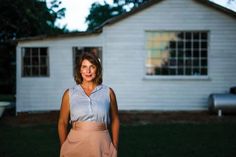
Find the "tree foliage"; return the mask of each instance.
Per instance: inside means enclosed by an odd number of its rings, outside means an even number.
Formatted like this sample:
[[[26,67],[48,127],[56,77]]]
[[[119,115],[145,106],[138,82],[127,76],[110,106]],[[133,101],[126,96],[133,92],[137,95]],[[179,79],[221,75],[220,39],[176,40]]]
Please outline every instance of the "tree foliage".
[[[128,7],[129,8],[132,10],[132,9],[137,7],[146,2],[150,0],[113,0],[113,3],[121,6],[124,8]]]
[[[65,29],[56,28],[55,23],[56,19],[64,17],[64,13],[65,9],[60,7],[60,0],[52,0],[51,5],[48,9],[45,1],[33,0],[0,0],[0,94],[5,94],[14,93],[15,85],[15,44],[12,44],[12,41],[17,38],[47,34],[51,34],[62,33],[67,30]]]
[[[114,5],[110,5],[106,3],[103,5],[102,5],[99,3],[93,3],[91,7],[89,15],[86,18],[86,22],[88,25],[87,31],[90,31],[99,26],[104,22],[109,19],[116,16],[120,15],[135,8],[139,6],[149,0],[113,0]]]
[[[109,19],[116,16],[121,14],[125,12],[125,10],[121,7],[123,6],[112,6],[106,3],[104,5],[94,2],[91,6],[90,13],[86,18],[86,22],[88,25],[87,31],[90,31],[99,26],[104,22]]]
[[[50,34],[54,33],[63,32],[63,30],[61,30],[54,25],[56,19],[64,17],[64,14],[65,8],[61,8],[61,9],[55,12],[54,10],[59,7],[60,2],[56,0],[52,1],[52,3],[51,8],[47,8],[46,3],[46,2],[39,1],[35,0],[0,0],[0,24],[1,22],[0,29],[0,38],[1,42],[11,39],[22,37],[39,35],[40,34]]]

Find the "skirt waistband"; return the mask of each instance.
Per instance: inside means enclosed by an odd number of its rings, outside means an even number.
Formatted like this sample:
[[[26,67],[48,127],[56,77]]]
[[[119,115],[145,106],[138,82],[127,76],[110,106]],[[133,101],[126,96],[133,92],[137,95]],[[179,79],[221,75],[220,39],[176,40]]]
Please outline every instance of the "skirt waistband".
[[[73,122],[72,125],[72,129],[77,130],[81,130],[96,131],[100,131],[107,130],[106,125],[104,123],[94,122],[84,122],[80,121],[78,122]]]

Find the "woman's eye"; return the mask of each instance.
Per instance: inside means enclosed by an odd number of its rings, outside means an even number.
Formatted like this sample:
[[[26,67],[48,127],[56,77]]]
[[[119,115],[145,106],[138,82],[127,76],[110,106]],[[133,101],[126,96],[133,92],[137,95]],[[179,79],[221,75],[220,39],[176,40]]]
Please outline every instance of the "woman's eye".
[[[84,69],[87,67],[85,66],[80,67],[83,69]]]
[[[93,65],[94,66],[90,66],[94,69],[97,67]]]

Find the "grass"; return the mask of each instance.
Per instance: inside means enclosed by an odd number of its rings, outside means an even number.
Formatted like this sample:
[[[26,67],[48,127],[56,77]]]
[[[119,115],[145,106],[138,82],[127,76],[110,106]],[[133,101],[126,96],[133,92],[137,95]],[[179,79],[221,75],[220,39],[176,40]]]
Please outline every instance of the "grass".
[[[122,128],[121,139],[121,156],[150,157],[231,157],[235,156],[236,152],[236,124],[159,124],[157,125],[135,126],[125,126]]]
[[[4,94],[6,95],[0,94],[0,101],[15,101],[15,96],[10,94]]]
[[[230,122],[228,123],[169,123],[151,124],[143,125],[139,124],[135,125],[121,125],[119,155],[121,157],[235,157],[236,153],[236,122]],[[59,157],[59,143],[57,135],[57,130],[55,124],[16,126],[11,126],[0,123],[0,139],[1,143],[0,150],[1,157],[34,157]]]

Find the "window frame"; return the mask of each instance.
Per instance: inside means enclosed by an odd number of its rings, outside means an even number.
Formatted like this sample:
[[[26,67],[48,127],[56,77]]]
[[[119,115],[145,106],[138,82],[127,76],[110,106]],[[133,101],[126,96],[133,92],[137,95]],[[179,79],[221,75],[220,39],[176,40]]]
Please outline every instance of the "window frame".
[[[188,79],[192,80],[197,79],[209,80],[209,56],[210,50],[209,52],[210,46],[210,31],[208,30],[146,30],[145,33],[145,49],[144,68],[144,80],[148,79],[152,80],[155,79],[159,79],[170,80],[175,79],[180,80],[184,79],[184,80]],[[193,71],[191,75],[186,75],[186,73],[185,73],[181,75],[176,73],[173,75],[170,74],[166,75],[161,74],[157,75],[155,71],[153,75],[148,75],[148,60],[149,54],[148,54],[151,49],[148,49],[148,39],[148,33],[154,33],[152,34],[159,33],[176,33],[174,34],[183,33],[193,33],[191,34],[198,33],[206,33],[207,37],[205,41],[207,43],[207,47],[204,49],[206,52],[207,53],[205,57],[203,58],[202,59],[205,59],[206,61],[206,65],[204,66],[198,66],[194,67],[197,68],[200,70],[205,68],[206,70],[206,74],[201,74],[195,75],[194,76]],[[170,57],[168,57],[168,69],[170,66]],[[192,63],[190,68],[192,68],[193,70],[194,66]],[[178,65],[174,65],[176,66],[175,72],[177,71]],[[190,41],[193,42],[195,41],[193,37]],[[186,44],[187,39],[183,39],[185,43],[183,44]],[[186,65],[183,65],[184,70],[186,70]],[[195,59],[192,55],[191,57],[192,61]],[[179,60],[179,59],[177,56],[176,59],[177,63]],[[187,59],[183,57],[183,61],[185,62],[186,60]],[[196,40],[199,42],[202,42],[201,39]],[[201,49],[198,46],[199,54]],[[201,57],[198,57],[198,61],[200,61]],[[176,56],[179,51],[176,50]],[[168,48],[168,50],[170,56],[170,52]],[[159,49],[162,47],[158,47]],[[190,48],[193,49],[193,48],[194,47]],[[186,52],[186,47],[185,50]]]
[[[26,78],[45,78],[50,77],[50,70],[49,53],[49,48],[47,47],[21,47],[21,77]],[[31,61],[30,65],[26,65],[31,69],[30,71],[31,71],[29,75],[25,75],[24,67],[25,67],[24,61],[25,57],[24,54],[26,51],[26,49],[30,49],[30,54],[29,59],[30,57],[30,63]],[[41,60],[43,56],[42,57],[41,50],[42,49],[46,49],[45,62],[45,68],[47,69],[46,71],[46,75],[42,75],[42,73],[40,73],[41,64]],[[34,65],[32,63],[33,56],[32,55],[33,49],[37,49],[38,55],[37,54],[38,58],[38,63],[39,61],[38,65]],[[33,75],[32,71],[33,66],[34,66],[39,69],[38,75]]]

